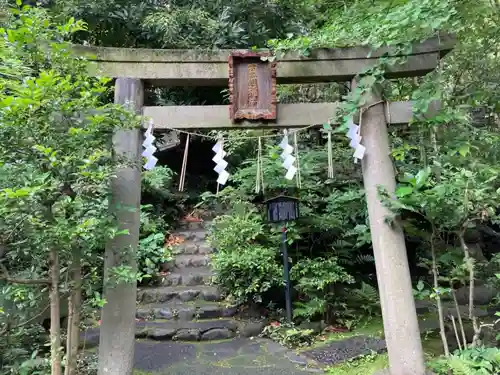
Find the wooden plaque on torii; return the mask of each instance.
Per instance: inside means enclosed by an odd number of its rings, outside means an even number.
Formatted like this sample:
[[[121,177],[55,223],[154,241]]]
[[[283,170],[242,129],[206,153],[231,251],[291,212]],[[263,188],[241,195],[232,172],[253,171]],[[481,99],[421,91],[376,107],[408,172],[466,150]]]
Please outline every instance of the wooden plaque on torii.
[[[230,103],[229,108],[230,119],[234,122],[245,120],[271,121],[276,120],[277,116],[276,81],[276,62],[263,61],[260,57],[268,57],[271,55],[267,52],[259,52],[249,51],[247,52],[233,52],[229,57],[229,99]]]

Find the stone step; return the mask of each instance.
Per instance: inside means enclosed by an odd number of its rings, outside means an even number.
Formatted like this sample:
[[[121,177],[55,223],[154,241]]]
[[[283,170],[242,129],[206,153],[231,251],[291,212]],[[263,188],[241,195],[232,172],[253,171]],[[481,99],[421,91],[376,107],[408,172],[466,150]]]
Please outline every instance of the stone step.
[[[137,295],[138,302],[146,304],[157,303],[164,303],[170,301],[188,302],[198,300],[214,302],[212,301],[221,301],[222,297],[216,287],[206,286],[195,286],[193,287],[152,287],[140,288]]]
[[[166,275],[161,277],[160,284],[162,286],[190,286],[209,285],[212,280],[214,273],[211,268],[205,267],[199,267],[197,268],[187,268],[179,269],[175,268],[172,272]]]
[[[136,318],[146,320],[162,320],[175,322],[180,320],[184,321],[188,321],[204,319],[211,319],[226,318],[234,316],[237,312],[237,306],[233,305],[229,305],[223,302],[211,302],[200,300],[196,300],[188,302],[182,302],[174,300],[164,303],[156,303],[140,305],[136,312]]]
[[[186,231],[187,231],[208,230],[211,226],[212,225],[212,221],[201,221],[197,222],[185,221],[181,221],[179,224],[179,230]]]
[[[204,255],[212,253],[212,249],[210,245],[205,241],[200,241],[188,240],[184,242],[173,246],[172,251],[174,255],[195,255],[199,254],[200,255]]]
[[[173,340],[180,341],[206,341],[226,339],[236,337],[239,329],[239,325],[237,321],[230,319],[213,319],[215,320],[185,322],[187,321],[167,322],[139,322],[136,326],[136,338],[146,338],[161,341],[169,341]]]
[[[189,268],[194,268],[205,267],[209,265],[210,261],[210,256],[206,254],[191,254],[187,255],[176,255],[172,261],[167,264],[166,268],[170,271],[174,271],[176,267],[178,269]]]
[[[203,229],[199,229],[195,230],[177,230],[173,231],[172,235],[176,237],[180,237],[184,239],[184,241],[188,241],[188,240],[200,242],[201,241],[205,241],[209,233],[207,230]]]

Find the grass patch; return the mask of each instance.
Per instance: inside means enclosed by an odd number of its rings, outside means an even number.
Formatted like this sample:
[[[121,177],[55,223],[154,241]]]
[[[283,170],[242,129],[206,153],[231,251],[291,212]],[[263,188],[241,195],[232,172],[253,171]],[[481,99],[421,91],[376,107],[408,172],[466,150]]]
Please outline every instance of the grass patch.
[[[299,349],[302,350],[308,350],[312,348],[320,347],[329,343],[333,341],[338,341],[357,336],[369,336],[373,337],[382,338],[383,336],[383,324],[381,316],[376,318],[372,318],[361,322],[356,326],[354,330],[347,332],[338,332],[326,333],[322,335],[310,346]]]

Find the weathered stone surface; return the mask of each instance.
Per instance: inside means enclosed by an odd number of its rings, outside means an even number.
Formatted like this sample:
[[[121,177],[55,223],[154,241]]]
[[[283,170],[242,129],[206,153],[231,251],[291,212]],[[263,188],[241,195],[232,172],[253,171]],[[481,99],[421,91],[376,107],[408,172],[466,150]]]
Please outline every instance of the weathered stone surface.
[[[212,253],[212,247],[207,244],[200,244],[200,246],[198,248],[198,253],[201,254],[208,254]]]
[[[174,246],[173,251],[174,254],[183,254],[188,255],[197,254],[198,252],[198,248],[199,244],[196,242],[190,241],[188,240],[178,245]]]
[[[186,275],[182,275],[182,284],[186,286],[189,286],[204,285],[209,277],[211,277],[209,275],[199,274],[190,274]]]
[[[201,291],[201,297],[206,301],[220,301],[221,297],[220,291],[219,293],[217,289],[211,288],[213,289],[205,289]]]
[[[177,331],[176,329],[160,328],[154,328],[149,331],[148,336],[149,337],[154,340],[170,340],[173,338]]]
[[[500,291],[494,288],[482,285],[479,285],[474,287],[474,303],[477,305],[488,305],[496,296]],[[460,288],[456,291],[456,295],[457,301],[459,305],[468,305],[469,301],[469,286],[464,287]]]
[[[238,311],[238,307],[234,306],[227,306],[222,309],[222,317],[231,317],[235,315]]]
[[[235,337],[235,332],[234,332],[227,328],[215,328],[209,330],[205,332],[201,335],[201,341],[205,341],[216,340],[227,339]]]
[[[434,317],[430,317],[425,319],[420,319],[419,322],[419,328],[421,333],[429,332],[432,331],[439,330],[439,321],[437,317],[438,316]]]
[[[193,307],[182,307],[177,310],[177,316],[179,320],[193,320],[195,316],[196,312],[196,309]]]
[[[147,309],[138,309],[136,312],[136,318],[141,319],[148,319],[151,314],[151,310]]]
[[[307,322],[302,322],[299,326],[300,329],[308,330],[312,330],[316,333],[320,333],[321,332],[326,328],[326,323],[325,325],[324,321],[316,322],[309,322],[305,321]]]
[[[213,106],[181,106],[145,107],[145,115],[154,119],[155,126],[159,128],[170,126],[172,118],[176,118],[176,126],[179,128],[187,128],[191,127],[204,128],[214,127],[223,128],[245,127],[245,123],[236,125],[231,120],[227,114],[229,111],[229,107],[224,105],[215,105]],[[308,103],[278,104],[278,121],[272,125],[278,127],[288,127],[292,128],[324,123],[329,113],[334,112],[342,104],[339,102],[327,102],[325,103]],[[385,107],[387,115],[391,120],[391,125],[406,124],[413,119],[413,109],[414,103],[410,101],[396,101]],[[439,106],[437,101],[427,110],[427,115],[431,116],[437,112],[436,110]],[[355,116],[354,121],[358,123]]]
[[[250,322],[241,322],[239,326],[239,331],[241,336],[246,337],[256,337],[260,335],[265,327],[267,323],[266,321],[256,322],[248,321]]]
[[[226,86],[229,72],[227,63],[230,50],[224,50],[205,52],[186,50],[163,50],[91,47],[75,46],[75,50],[84,55],[90,54],[98,63],[90,67],[92,73],[114,77],[129,77],[142,79],[155,85],[164,84],[171,86]],[[278,84],[339,81],[343,82],[348,81],[361,71],[365,71],[378,62],[378,58],[386,53],[393,54],[398,52],[392,48],[386,47],[373,51],[368,47],[355,47],[351,48],[323,49],[312,51],[310,60],[306,59],[298,53],[289,53],[280,60],[277,69]],[[413,45],[413,55],[408,56],[406,63],[392,66],[387,73],[389,78],[424,75],[435,69],[439,59],[451,50],[455,42],[451,37],[441,36],[440,40],[435,38]]]
[[[187,241],[189,240],[192,241],[201,241],[205,240],[208,234],[209,233],[205,230],[193,230],[189,231],[183,231],[175,232],[175,235],[179,236],[183,238]]]
[[[161,285],[166,286],[177,286],[182,285],[182,277],[180,274],[176,274],[170,273],[162,278]]]
[[[191,290],[187,290],[179,292],[178,297],[181,301],[185,302],[194,300],[200,293],[200,291],[199,290],[189,289]]]
[[[148,331],[145,327],[136,327],[135,338],[145,338],[147,337],[149,332]]]
[[[175,316],[171,309],[165,308],[160,308],[155,310],[155,317],[162,319],[170,320],[175,318]]]
[[[455,317],[459,316],[458,315],[456,307],[453,304],[443,303],[443,310],[444,316],[448,316],[452,315]],[[483,308],[482,308],[478,306],[478,307],[473,308],[473,315],[477,317],[485,317],[490,315],[487,306]],[[467,317],[469,313],[469,309],[468,306],[459,305],[458,308],[462,317]]]
[[[199,341],[200,337],[200,330],[196,329],[180,329],[173,338],[174,340],[183,341]]]
[[[429,301],[416,300],[415,303],[417,314],[424,314],[433,310],[435,307],[433,303]]]
[[[197,315],[199,319],[211,319],[218,318],[222,316],[223,316],[222,307],[217,305],[209,305],[211,306],[207,306],[199,307],[201,308],[197,311]]]
[[[175,267],[180,268],[190,268],[205,267],[209,264],[209,260],[208,256],[204,255],[198,255],[195,254],[191,255],[179,255],[175,257]]]
[[[358,336],[339,341],[333,341],[321,347],[304,351],[303,354],[321,363],[328,365],[332,365],[362,355],[368,354],[373,351],[380,353],[385,351],[386,349],[385,341],[377,338],[365,336]]]

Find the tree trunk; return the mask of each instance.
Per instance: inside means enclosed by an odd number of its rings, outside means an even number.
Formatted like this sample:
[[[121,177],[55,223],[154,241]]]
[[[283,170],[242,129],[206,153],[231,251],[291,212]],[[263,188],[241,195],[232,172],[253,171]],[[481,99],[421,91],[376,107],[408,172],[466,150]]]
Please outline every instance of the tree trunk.
[[[81,273],[82,269],[81,260],[81,253],[79,249],[74,250],[70,271],[71,289],[68,299],[68,315],[67,332],[66,355],[66,360],[65,375],[77,375],[77,362],[79,343],[79,330],[81,314],[80,315],[82,294],[82,277]]]
[[[59,279],[59,259],[57,250],[51,249],[49,257],[49,268],[51,284],[49,297],[50,299],[50,308],[51,324],[50,328],[51,350],[51,375],[62,375],[61,356],[61,340],[60,317]]]
[[[444,317],[442,303],[438,288],[439,288],[438,277],[438,269],[436,257],[436,253],[434,243],[434,235],[435,233],[433,229],[431,240],[432,270],[433,277],[434,289],[436,296],[436,301],[437,305],[439,322],[440,330],[440,334],[443,345],[444,353],[447,357],[450,355],[448,343],[445,330]]]
[[[363,117],[360,119],[362,142],[366,149],[366,153],[362,161],[362,171],[368,209],[370,227],[383,317],[385,337],[388,351],[390,370],[391,375],[422,375],[426,374],[424,358],[412,287],[405,240],[402,228],[398,223],[391,227],[385,219],[392,213],[381,201],[377,190],[381,186],[386,188],[390,194],[394,193],[396,184],[393,165],[391,160],[387,126],[384,105],[379,87],[373,87],[373,82],[365,82],[372,87],[365,97]],[[366,77],[361,80],[373,80],[373,77]],[[353,87],[357,86],[353,81]]]
[[[137,266],[136,253],[139,237],[140,215],[141,175],[140,163],[141,133],[139,129],[118,130],[113,137],[114,157],[120,164],[111,183],[112,192],[111,209],[117,219],[118,230],[128,230],[128,234],[119,235],[109,241],[105,251],[104,278],[104,296],[106,303],[102,310],[102,319],[100,331],[99,358],[99,375],[132,375],[134,359],[135,339],[135,319],[137,284]],[[138,112],[142,111],[143,93],[142,81],[136,79],[118,78],[115,85],[115,102],[127,105]],[[131,280],[113,280],[113,267],[125,267],[130,272]]]

